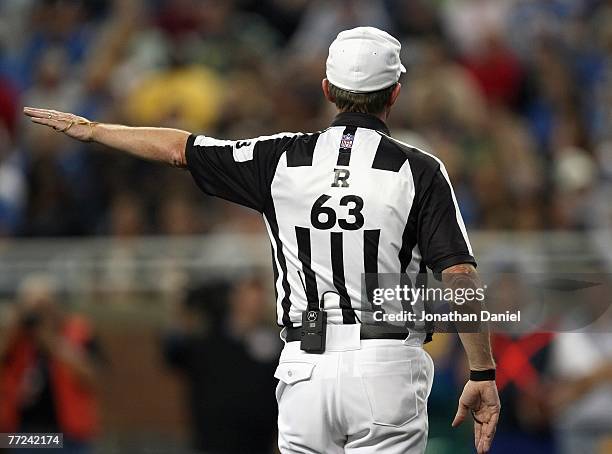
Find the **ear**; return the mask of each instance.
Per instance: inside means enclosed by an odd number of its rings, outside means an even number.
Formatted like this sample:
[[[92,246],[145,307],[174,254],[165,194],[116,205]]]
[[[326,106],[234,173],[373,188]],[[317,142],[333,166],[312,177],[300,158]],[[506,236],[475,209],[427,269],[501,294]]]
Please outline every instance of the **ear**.
[[[398,82],[392,92],[388,102],[387,107],[389,108],[394,105],[396,101],[399,96],[401,89],[401,83]]]
[[[329,82],[327,78],[324,78],[321,84],[323,93],[326,99],[330,102],[334,103],[334,99],[331,95],[329,89]]]

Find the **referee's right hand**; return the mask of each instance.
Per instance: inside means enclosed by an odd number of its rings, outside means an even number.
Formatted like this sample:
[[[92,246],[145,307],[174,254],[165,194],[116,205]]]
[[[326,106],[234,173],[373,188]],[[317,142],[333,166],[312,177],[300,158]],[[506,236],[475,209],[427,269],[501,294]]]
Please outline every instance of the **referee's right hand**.
[[[457,413],[452,423],[452,427],[456,427],[463,422],[470,410],[474,419],[474,426],[475,446],[478,454],[485,454],[489,452],[494,437],[501,408],[498,392],[495,381],[468,381],[465,386],[459,401]]]
[[[91,141],[93,138],[93,132],[95,124],[87,119],[70,113],[60,112],[55,110],[34,108],[30,107],[25,107],[23,111],[33,122],[53,128],[56,132],[62,132],[68,136],[81,141]]]

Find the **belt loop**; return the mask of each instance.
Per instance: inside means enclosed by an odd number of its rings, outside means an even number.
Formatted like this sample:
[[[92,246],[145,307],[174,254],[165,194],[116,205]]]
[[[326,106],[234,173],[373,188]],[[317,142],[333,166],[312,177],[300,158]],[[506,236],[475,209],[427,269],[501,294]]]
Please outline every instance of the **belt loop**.
[[[408,343],[412,335],[412,332],[410,331],[409,330],[408,335],[402,342],[404,345],[408,345]]]

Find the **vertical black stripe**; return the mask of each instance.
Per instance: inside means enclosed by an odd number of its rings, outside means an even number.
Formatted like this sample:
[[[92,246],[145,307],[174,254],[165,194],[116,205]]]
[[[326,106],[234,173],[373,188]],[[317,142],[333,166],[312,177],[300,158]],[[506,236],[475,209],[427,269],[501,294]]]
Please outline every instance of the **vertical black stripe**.
[[[308,309],[311,310],[319,307],[317,284],[315,275],[311,267],[311,248],[310,229],[296,226],[295,229],[298,248],[298,257],[302,265],[302,269],[304,273],[306,290],[306,296],[308,303]]]
[[[407,217],[407,221],[402,236],[402,243],[399,254],[400,268],[399,273],[405,273],[412,259],[412,251],[419,241],[419,213],[421,210],[424,196],[431,183],[431,177],[432,167],[431,160],[427,159],[422,159],[426,156],[411,148],[404,147],[403,150],[408,158],[414,190],[413,200]],[[380,143],[388,143],[387,148],[394,144],[401,148],[401,145],[383,136]]]
[[[265,214],[267,220],[276,246],[276,257],[280,266],[280,272],[282,275],[282,285],[284,292],[284,296],[281,302],[281,306],[283,310],[282,323],[284,327],[293,327],[290,316],[291,299],[290,301],[291,290],[287,276],[287,270],[286,261],[283,252],[283,247],[279,237],[279,230],[276,218],[276,215],[273,204],[269,204]],[[278,274],[278,271],[275,264],[275,269]],[[276,289],[276,278],[275,280],[275,291]]]
[[[277,264],[276,265],[276,260],[274,251],[275,249],[275,245],[270,240],[272,257],[273,275],[274,283],[275,301],[278,301],[278,292],[277,283],[279,276],[279,272]]]
[[[400,263],[400,273],[405,273],[412,259],[412,252],[417,243],[417,217],[416,196],[413,200],[412,204],[402,236],[402,244],[398,255]]]
[[[400,284],[404,288],[413,287],[412,275],[409,276],[405,274],[407,269],[411,262],[413,257],[413,250],[417,243],[417,218],[416,197],[413,201],[408,217],[407,222],[402,235],[402,244],[398,256],[400,264]],[[409,312],[413,312],[413,306],[410,301],[405,300],[401,299],[402,310]],[[408,329],[414,328],[414,322],[410,322],[407,320],[404,326]]]
[[[349,166],[351,153],[350,152],[340,151],[338,156],[337,163],[338,166]]]
[[[334,285],[340,296],[340,306],[342,310],[343,320],[343,324],[355,324],[356,320],[355,313],[352,307],[350,298],[347,291],[346,287],[344,271],[343,248],[343,232],[331,232],[330,242],[331,246],[331,261]]]
[[[376,288],[378,288],[378,254],[380,234],[380,230],[364,230],[364,267],[366,292],[369,303],[373,301],[373,293]]]
[[[355,135],[357,127],[355,126],[347,126],[344,130],[342,136],[340,144],[337,165],[344,166],[348,166],[350,162],[351,153],[353,142]],[[348,147],[344,139],[346,138],[350,141]]]
[[[428,280],[427,269],[425,262],[422,259],[419,265],[419,274],[417,280],[417,285],[426,289]],[[427,343],[432,340],[435,329],[435,323],[432,321],[425,322],[426,336],[423,343]],[[424,301],[424,305],[423,310],[427,311],[429,310],[429,306],[427,301]]]

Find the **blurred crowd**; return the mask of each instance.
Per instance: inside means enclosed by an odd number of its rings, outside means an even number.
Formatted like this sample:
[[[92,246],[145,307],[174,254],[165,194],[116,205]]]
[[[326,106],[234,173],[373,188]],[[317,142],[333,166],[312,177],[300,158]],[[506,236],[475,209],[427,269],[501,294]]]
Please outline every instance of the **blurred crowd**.
[[[272,454],[275,443],[277,410],[274,398],[276,381],[273,377],[282,344],[276,327],[269,325],[269,294],[260,276],[248,272],[231,280],[214,280],[179,291],[168,303],[161,323],[146,336],[127,334],[147,331],[144,310],[133,320],[94,318],[68,304],[68,296],[48,274],[29,275],[21,284],[6,317],[0,317],[0,432],[63,432],[64,452],[72,454],[115,453],[240,454]],[[610,454],[612,445],[612,337],[607,333],[526,333],[519,335],[498,332],[491,335],[497,366],[497,382],[503,409],[491,454]],[[437,333],[426,347],[436,362],[436,375],[428,403],[429,425],[428,454],[466,454],[474,452],[471,426],[452,430],[450,423],[456,411],[456,403],[469,371],[456,335]],[[180,393],[171,394],[170,389],[178,386]],[[146,306],[152,310],[150,297]]]
[[[222,138],[242,138],[283,131],[317,130],[326,127],[335,113],[319,92],[328,45],[340,30],[361,25],[379,26],[397,36],[403,44],[402,57],[408,72],[402,79],[402,96],[389,121],[393,135],[442,157],[448,167],[467,225],[485,229],[591,229],[612,226],[612,136],[612,0],[344,0],[3,0],[0,4],[0,236],[190,234],[222,230],[249,231],[262,229],[256,214],[200,195],[184,172],[93,149],[26,122],[21,115],[21,106],[29,105],[73,112],[99,121],[177,127]]]
[[[388,122],[394,136],[441,157],[450,173],[468,227],[493,230],[612,230],[612,0],[0,0],[0,237],[99,235],[126,237],[151,234],[180,235],[214,232],[262,232],[258,213],[201,195],[186,172],[144,162],[92,145],[73,142],[54,132],[28,123],[20,111],[26,105],[69,111],[98,121],[139,125],[176,127],[217,137],[237,139],[284,131],[303,131],[325,129],[335,114],[333,106],[325,102],[320,90],[329,43],[343,29],[366,24],[383,28],[402,40],[402,59],[409,72],[402,77],[402,93]],[[274,437],[271,372],[279,347],[275,331],[266,326],[266,294],[258,280],[249,278],[215,288],[207,286],[178,299],[163,339],[163,358],[185,383],[193,447],[218,453],[223,440],[234,440],[227,452],[240,452],[239,443],[267,446]],[[610,395],[612,345],[609,336],[552,336],[535,333],[522,338],[494,337],[504,411],[498,434],[497,453],[612,452]],[[104,403],[109,384],[93,383],[91,371],[105,364],[88,321],[62,310],[48,282],[33,279],[22,286],[13,316],[0,329],[0,352],[0,378],[14,378],[1,392],[14,397],[12,406],[0,406],[0,421],[5,429],[63,429],[76,452],[89,452],[98,430],[98,403]],[[436,380],[430,401],[430,453],[460,452],[456,432],[448,432],[458,391],[465,378],[455,337],[438,334],[428,348],[436,360]],[[127,348],[119,342],[114,352],[115,375],[133,363],[142,368],[145,342],[133,348],[139,360],[119,356]],[[231,374],[235,370],[249,371],[265,389],[244,387],[244,395],[231,395],[226,388],[237,389],[247,374]],[[236,413],[253,423],[253,439],[245,436]],[[89,418],[75,417],[62,406],[85,406]],[[17,384],[24,382],[26,406],[17,406]],[[63,371],[54,366],[57,356],[70,360]],[[119,376],[117,383],[144,386]],[[68,377],[56,388],[55,373]],[[161,374],[157,360],[150,360],[154,373]],[[469,446],[471,435],[465,431],[462,446]],[[112,331],[106,338],[107,347],[118,334]],[[57,392],[69,397],[54,402]],[[133,279],[118,267],[123,279]],[[241,405],[259,399],[258,405]]]

